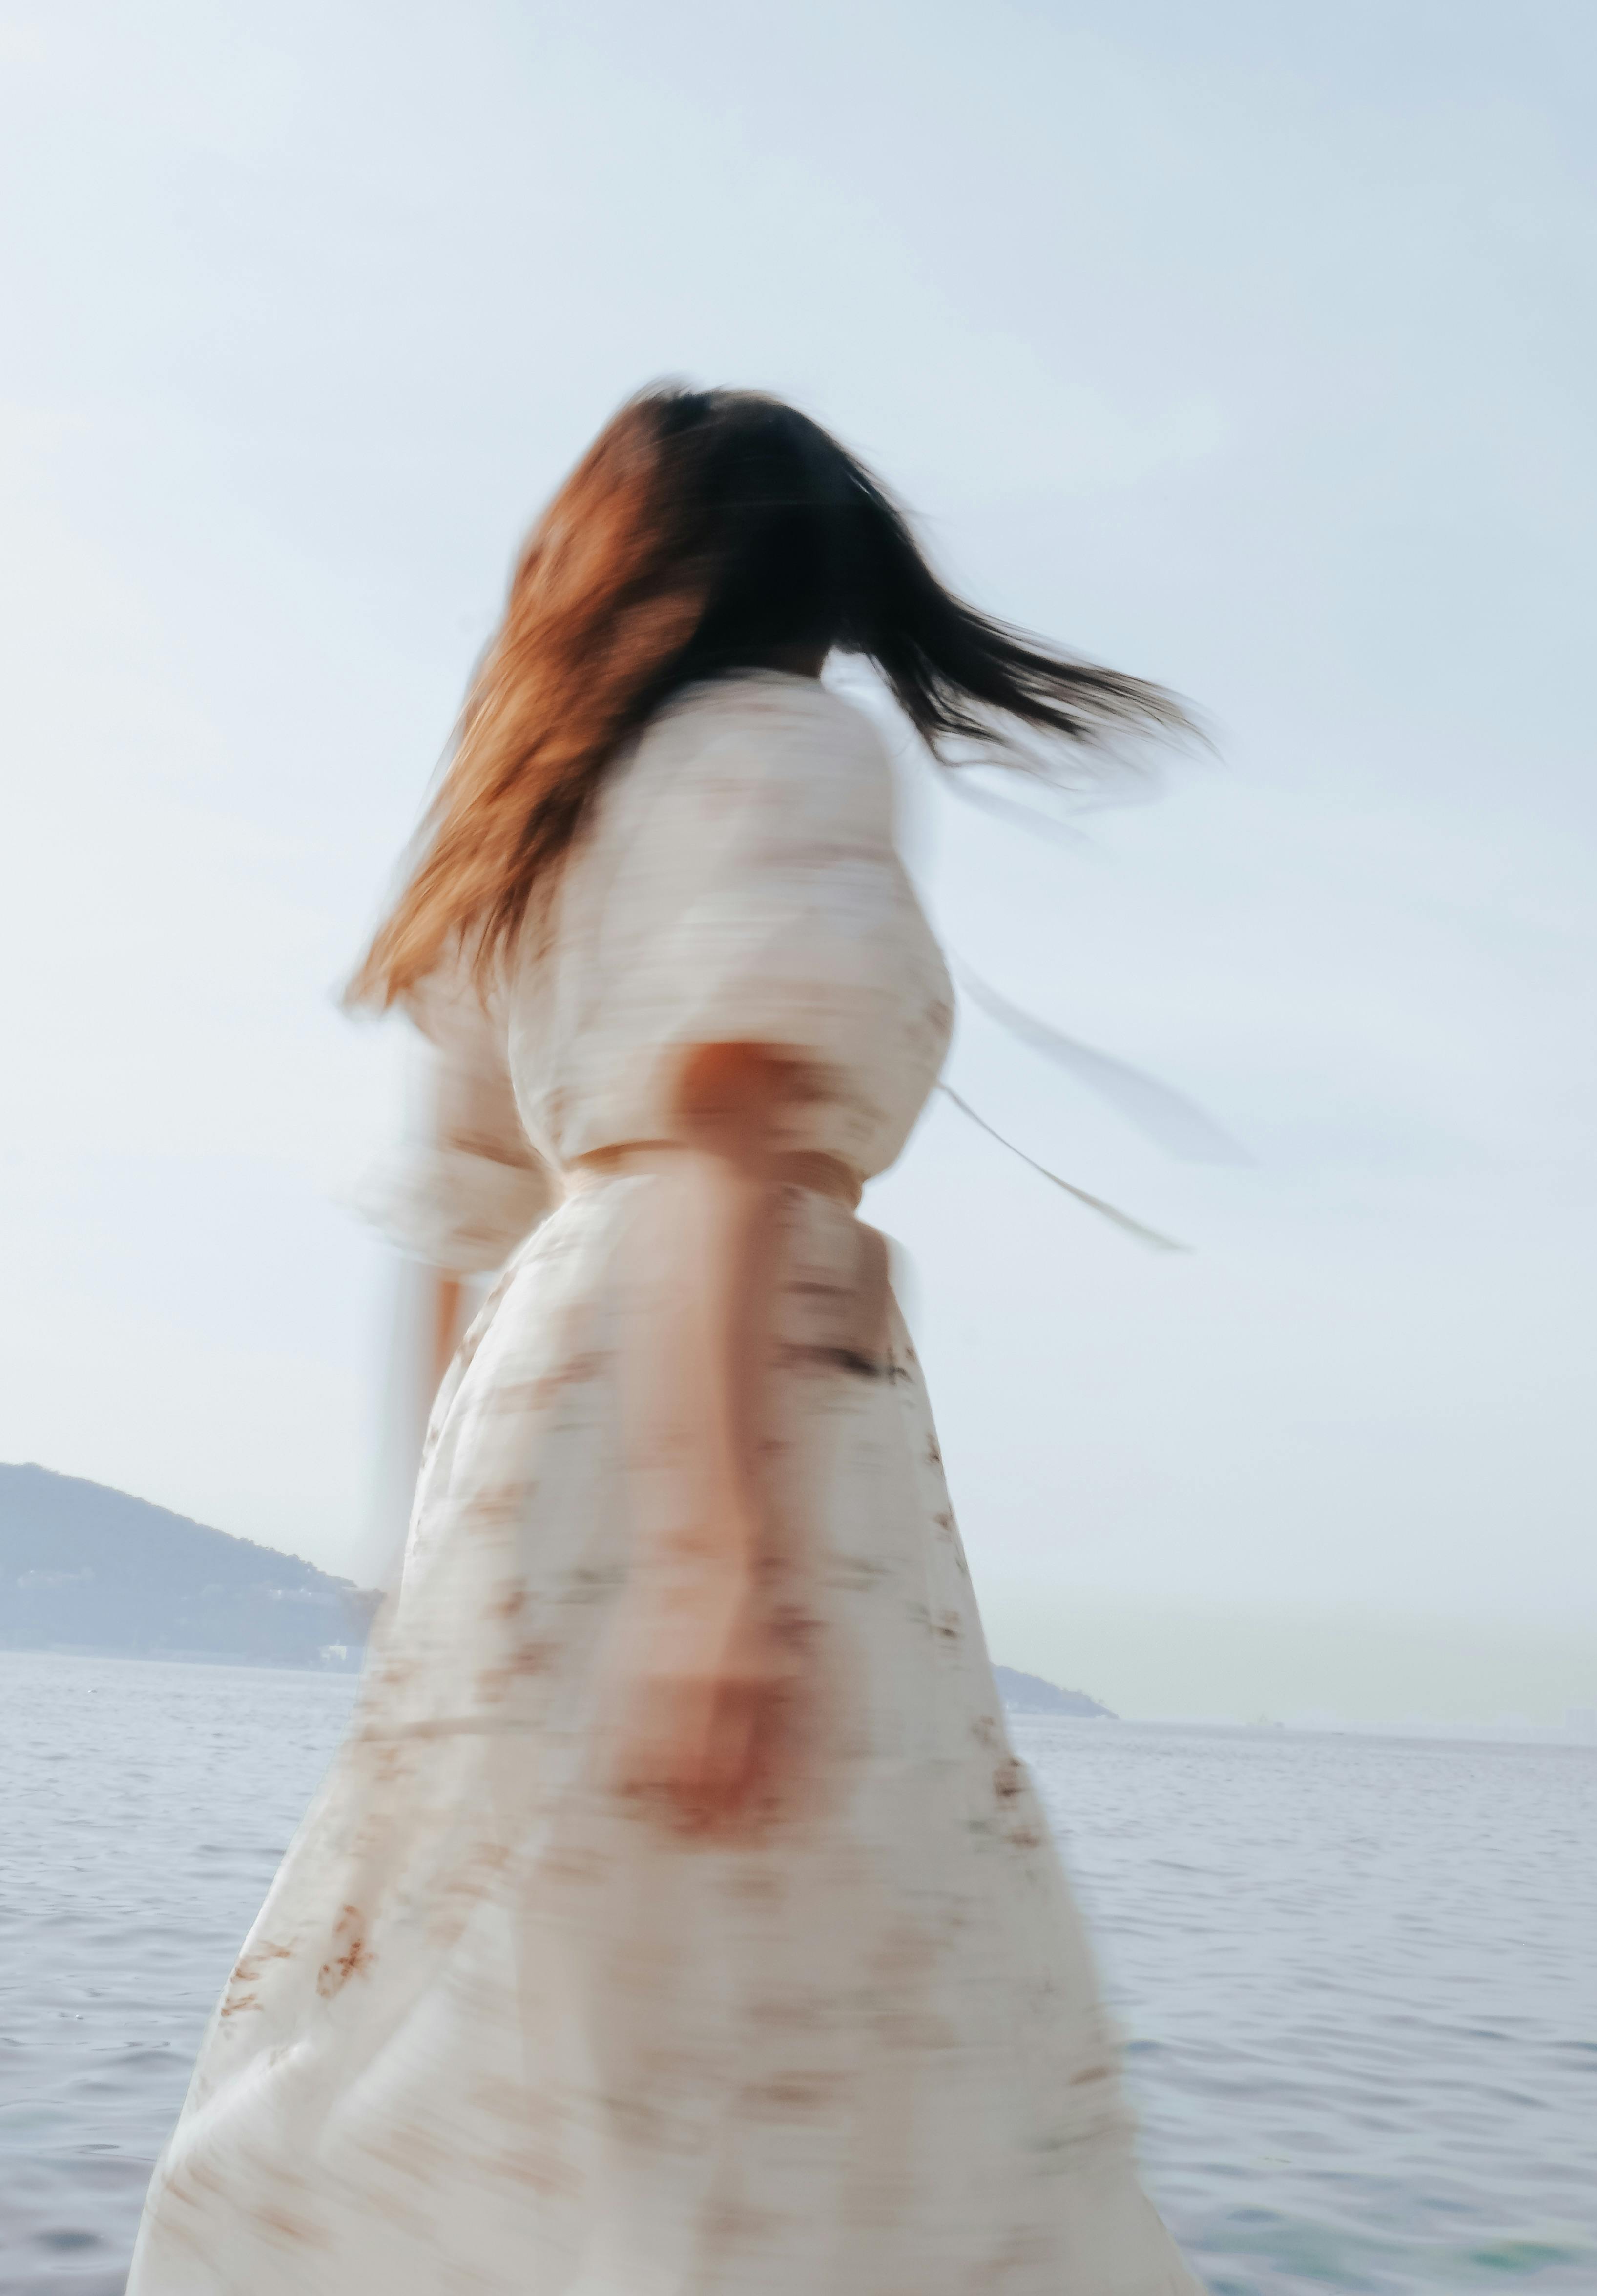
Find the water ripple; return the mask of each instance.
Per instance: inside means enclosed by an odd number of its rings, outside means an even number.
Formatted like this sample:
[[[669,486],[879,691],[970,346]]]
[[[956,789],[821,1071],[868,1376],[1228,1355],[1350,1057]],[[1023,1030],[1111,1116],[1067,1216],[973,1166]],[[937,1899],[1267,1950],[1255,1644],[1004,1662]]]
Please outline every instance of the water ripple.
[[[1583,1750],[1168,1731],[1027,1717],[1015,1725],[1094,1922],[1110,1997],[1125,2026],[1150,2185],[1214,2296],[1465,2296],[1478,2289],[1583,2296],[1597,2292],[1597,1755]],[[6,2296],[119,2296],[145,2181],[180,2101],[203,2021],[349,1712],[350,1677],[8,1654],[1,1698],[0,1833],[9,1847],[0,1930],[0,2287]]]

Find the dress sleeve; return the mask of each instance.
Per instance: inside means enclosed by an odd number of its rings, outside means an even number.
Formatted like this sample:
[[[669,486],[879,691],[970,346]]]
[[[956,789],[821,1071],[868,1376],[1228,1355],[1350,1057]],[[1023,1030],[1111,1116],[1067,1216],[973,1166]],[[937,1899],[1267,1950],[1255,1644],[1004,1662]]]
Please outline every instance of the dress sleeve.
[[[362,1209],[407,1255],[461,1275],[485,1273],[498,1267],[549,1212],[557,1194],[554,1174],[529,1143],[521,1122],[506,1062],[505,1025],[491,1002],[485,1007],[473,984],[461,974],[442,972],[424,983],[407,1000],[407,1010],[424,1043],[416,1134],[375,1176],[362,1199]]]
[[[643,865],[673,873],[672,899],[652,945],[642,948],[631,988],[636,1037],[654,1046],[654,1101],[663,1115],[683,1047],[703,1042],[760,1042],[788,1052],[812,1070],[819,1096],[797,1119],[798,1144],[824,1149],[869,1172],[897,1152],[935,1078],[945,1046],[949,1018],[946,972],[896,854],[891,770],[875,726],[845,701],[821,693],[798,705],[778,694],[727,715],[700,751],[657,785],[638,849]]]

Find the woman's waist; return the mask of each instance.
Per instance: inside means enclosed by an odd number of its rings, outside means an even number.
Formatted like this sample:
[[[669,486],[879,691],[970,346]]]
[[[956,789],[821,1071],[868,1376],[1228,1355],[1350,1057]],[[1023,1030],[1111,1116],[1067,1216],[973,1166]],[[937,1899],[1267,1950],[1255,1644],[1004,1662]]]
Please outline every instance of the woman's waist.
[[[861,1193],[860,1177],[843,1160],[818,1151],[789,1151],[763,1159],[761,1168],[772,1183],[791,1193],[781,1218],[780,1275],[777,1277],[772,1337],[785,1359],[826,1363],[857,1371],[881,1372],[888,1367],[891,1300],[886,1240],[855,1217]],[[573,1159],[565,1168],[566,1186],[578,1198],[611,1178],[671,1172],[686,1152],[673,1142],[639,1140],[610,1144]]]
[[[663,1139],[616,1141],[587,1151],[564,1164],[563,1176],[568,1191],[582,1189],[609,1177],[665,1172],[674,1168],[687,1151],[683,1144]],[[852,1212],[860,1203],[863,1185],[860,1175],[843,1159],[820,1151],[796,1150],[775,1153],[763,1160],[761,1171],[774,1185],[800,1188],[827,1197]]]

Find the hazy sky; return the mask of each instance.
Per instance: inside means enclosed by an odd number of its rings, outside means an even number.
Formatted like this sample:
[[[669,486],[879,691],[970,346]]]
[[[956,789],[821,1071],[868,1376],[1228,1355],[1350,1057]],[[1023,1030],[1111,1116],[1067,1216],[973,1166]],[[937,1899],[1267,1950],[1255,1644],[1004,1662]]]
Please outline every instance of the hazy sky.
[[[1592,1301],[1596,1245],[1592,656],[1595,19],[1588,4],[1244,0],[758,5],[150,0],[138,11],[52,0],[4,12],[4,408],[7,1028],[0,1454],[103,1480],[336,1568],[358,1566],[372,1479],[385,1259],[335,1205],[393,1122],[397,1047],[332,1006],[432,773],[520,530],[613,402],[662,373],[774,387],[838,428],[918,508],[941,562],[986,605],[1192,695],[1215,726],[1219,761],[1172,767],[1160,801],[1093,815],[1079,848],[1037,842],[939,797],[907,757],[914,859],[951,944],[1009,995],[1188,1090],[1253,1152],[1241,1169],[1181,1167],[972,1013],[950,1075],[1028,1151],[1194,1245],[1162,1260],[1097,1225],[942,1106],[871,1203],[917,1266],[916,1319],[996,1650],[1148,1710],[1449,1710],[1597,1704]]]

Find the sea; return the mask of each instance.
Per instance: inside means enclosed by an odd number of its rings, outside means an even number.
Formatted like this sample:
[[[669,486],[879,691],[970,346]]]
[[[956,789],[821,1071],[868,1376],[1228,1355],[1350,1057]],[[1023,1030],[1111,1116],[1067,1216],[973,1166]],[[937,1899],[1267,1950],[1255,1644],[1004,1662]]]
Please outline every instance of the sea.
[[[1017,1716],[1011,1729],[1039,1784],[1097,1938],[1105,1982],[1124,2028],[1148,2185],[1212,2296],[1434,2296],[1487,2289],[1597,2296],[1597,1748],[1200,1728]],[[350,1712],[350,1676],[4,1652],[0,1675],[0,2284],[5,2296],[112,2296],[122,2288],[144,2185],[181,2099],[206,2015]]]

